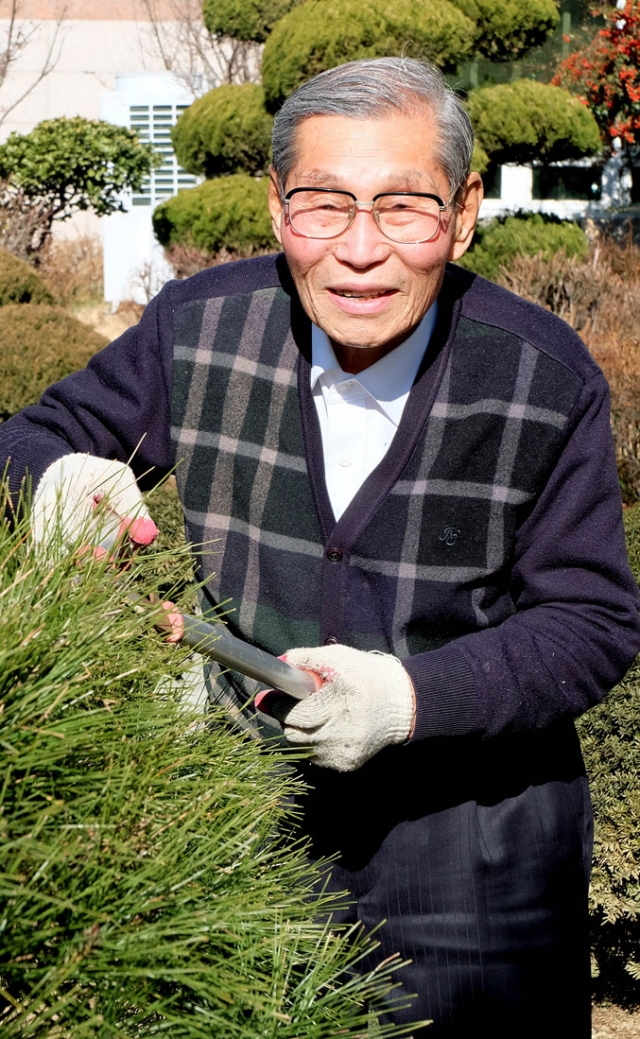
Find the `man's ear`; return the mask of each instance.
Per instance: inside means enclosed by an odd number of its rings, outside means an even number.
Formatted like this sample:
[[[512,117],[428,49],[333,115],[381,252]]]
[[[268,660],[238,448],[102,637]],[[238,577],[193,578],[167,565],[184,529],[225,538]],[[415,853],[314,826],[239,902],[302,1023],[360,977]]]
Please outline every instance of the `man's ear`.
[[[464,185],[457,194],[458,207],[455,212],[455,230],[448,259],[454,261],[460,258],[470,246],[484,193],[481,177],[478,173],[473,172],[468,177]]]
[[[272,225],[274,235],[279,243],[282,244],[281,229],[281,225],[283,213],[283,207],[278,179],[272,166],[270,169],[270,180],[268,194],[268,202]]]

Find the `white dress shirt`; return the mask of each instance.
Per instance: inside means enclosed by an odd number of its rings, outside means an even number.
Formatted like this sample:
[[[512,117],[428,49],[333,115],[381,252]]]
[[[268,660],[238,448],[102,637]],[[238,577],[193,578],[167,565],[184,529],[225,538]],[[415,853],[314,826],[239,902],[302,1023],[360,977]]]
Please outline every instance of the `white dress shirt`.
[[[400,421],[405,404],[435,325],[437,304],[435,302],[410,337],[388,354],[356,376],[342,371],[327,335],[316,326],[312,324],[312,354],[311,387],[319,420],[322,439],[326,485],[335,517],[339,519],[367,477],[380,462],[388,449]]]

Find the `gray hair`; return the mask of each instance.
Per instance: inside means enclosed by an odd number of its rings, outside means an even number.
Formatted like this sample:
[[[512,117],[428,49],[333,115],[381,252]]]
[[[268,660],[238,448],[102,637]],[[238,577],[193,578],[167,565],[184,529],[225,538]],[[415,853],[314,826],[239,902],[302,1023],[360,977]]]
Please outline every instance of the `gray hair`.
[[[438,129],[436,160],[447,178],[452,196],[456,193],[469,174],[473,147],[473,132],[470,120],[458,97],[448,85],[439,69],[426,62],[399,56],[353,61],[323,72],[298,87],[285,101],[275,117],[273,132],[273,166],[282,190],[296,162],[296,132],[300,123],[311,116],[332,115],[354,118],[383,118],[393,110],[405,113],[427,108],[433,113]]]

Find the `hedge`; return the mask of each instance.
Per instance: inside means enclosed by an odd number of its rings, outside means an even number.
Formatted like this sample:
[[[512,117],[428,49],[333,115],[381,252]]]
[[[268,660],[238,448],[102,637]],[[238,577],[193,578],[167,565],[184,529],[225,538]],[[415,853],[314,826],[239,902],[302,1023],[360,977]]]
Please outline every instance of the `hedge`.
[[[11,304],[0,308],[0,421],[5,421],[25,406],[35,403],[49,385],[84,367],[91,356],[108,344],[106,339],[59,308],[45,304]]]
[[[423,0],[417,5],[410,0],[308,0],[284,16],[275,26],[265,45],[262,64],[262,78],[268,108],[275,109],[299,85],[322,71],[352,60],[393,55],[424,58],[445,69],[452,69],[472,54],[476,31],[474,23],[447,0]]]
[[[5,250],[0,248],[0,305],[30,303],[53,303],[53,297],[34,270],[26,263]]]
[[[181,243],[194,245],[211,255],[223,249],[233,252],[242,252],[254,249],[277,249],[277,244],[273,236],[267,202],[268,178],[256,179],[242,173],[206,181],[197,187],[179,192],[176,196],[160,204],[153,213],[153,228],[158,241],[166,247]]]
[[[601,148],[600,134],[593,115],[580,101],[561,88],[521,78],[512,83],[474,89],[469,95],[467,105],[477,138],[490,157],[492,162],[526,164],[534,161],[551,162],[573,159],[597,153]]]
[[[251,174],[265,172],[268,168],[271,151],[271,136],[273,117],[266,112],[262,87],[252,82],[239,85],[227,85],[216,88],[195,101],[179,118],[171,133],[176,155],[181,166],[192,173],[210,178],[241,171]]]
[[[590,783],[596,823],[593,867],[590,894],[592,945],[595,963],[596,992],[599,997],[610,997],[637,1004],[640,1000],[640,905],[640,742],[638,735],[640,712],[640,657],[622,683],[598,706],[579,719],[578,728]],[[636,579],[640,579],[640,507],[636,506],[625,511],[625,524],[629,557]]]
[[[472,246],[457,263],[491,280],[498,276],[501,266],[507,266],[516,255],[541,255],[545,259],[550,259],[552,255],[562,249],[568,257],[586,258],[588,254],[588,240],[579,226],[569,221],[562,221],[555,217],[539,214],[518,214],[513,216],[496,218],[485,224],[479,224],[476,229]]]

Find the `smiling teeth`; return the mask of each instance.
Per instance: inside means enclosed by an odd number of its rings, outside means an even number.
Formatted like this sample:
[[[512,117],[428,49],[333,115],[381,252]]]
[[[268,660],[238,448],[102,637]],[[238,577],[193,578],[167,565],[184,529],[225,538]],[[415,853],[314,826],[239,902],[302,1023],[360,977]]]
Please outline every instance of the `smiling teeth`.
[[[359,293],[343,291],[337,291],[336,289],[338,295],[348,298],[361,298],[365,299],[376,298],[388,294],[388,290],[370,293]]]

